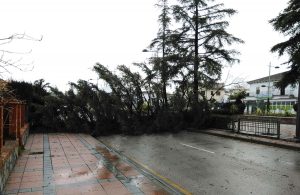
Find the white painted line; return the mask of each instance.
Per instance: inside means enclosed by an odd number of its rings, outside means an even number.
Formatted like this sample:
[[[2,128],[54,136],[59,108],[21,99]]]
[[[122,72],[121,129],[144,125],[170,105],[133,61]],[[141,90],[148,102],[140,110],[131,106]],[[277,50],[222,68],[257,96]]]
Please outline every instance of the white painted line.
[[[216,153],[208,150],[207,150],[195,147],[187,144],[181,143],[180,142],[181,145],[192,148],[202,151],[207,152],[213,154],[214,154]]]
[[[279,160],[281,161],[278,161],[286,164],[289,165],[294,165],[294,163],[286,161]]]

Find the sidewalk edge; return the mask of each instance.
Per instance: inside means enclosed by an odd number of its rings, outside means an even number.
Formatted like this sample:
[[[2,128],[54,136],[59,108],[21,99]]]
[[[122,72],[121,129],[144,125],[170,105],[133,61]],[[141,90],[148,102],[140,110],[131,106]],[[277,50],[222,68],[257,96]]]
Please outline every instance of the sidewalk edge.
[[[282,143],[276,143],[270,142],[263,140],[258,139],[255,137],[247,135],[247,137],[243,135],[237,134],[236,133],[231,135],[227,134],[218,133],[214,132],[205,131],[201,130],[192,130],[190,129],[187,131],[194,132],[211,135],[227,138],[235,139],[238,140],[250,142],[260,144],[277,147],[281,148],[294,150],[296,151],[300,151],[300,144],[299,146],[295,146]]]

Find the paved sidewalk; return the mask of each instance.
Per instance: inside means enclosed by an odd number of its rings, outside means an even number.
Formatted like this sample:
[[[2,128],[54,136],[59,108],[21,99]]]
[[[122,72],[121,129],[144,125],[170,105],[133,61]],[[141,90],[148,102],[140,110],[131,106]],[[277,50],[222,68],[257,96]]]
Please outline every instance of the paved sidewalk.
[[[280,126],[280,130],[281,136],[280,134],[280,139],[291,139],[295,137],[296,133],[296,125],[290,124],[281,124]]]
[[[88,195],[92,194],[99,195],[127,195],[131,194],[136,195],[149,194],[157,195],[168,194],[167,189],[155,180],[146,178],[142,173],[133,166],[121,159],[115,154],[110,151],[98,141],[89,135],[77,134],[34,134],[29,136],[25,149],[17,161],[16,165],[7,182],[4,194],[33,195],[41,195],[45,194],[58,195],[75,195],[84,194]]]
[[[291,140],[285,139],[280,139],[261,137],[253,135],[241,134],[232,132],[231,130],[215,129],[200,130],[190,129],[192,131],[218,136],[231,138],[240,140],[252,142],[262,144],[278,147],[300,151],[300,143]]]

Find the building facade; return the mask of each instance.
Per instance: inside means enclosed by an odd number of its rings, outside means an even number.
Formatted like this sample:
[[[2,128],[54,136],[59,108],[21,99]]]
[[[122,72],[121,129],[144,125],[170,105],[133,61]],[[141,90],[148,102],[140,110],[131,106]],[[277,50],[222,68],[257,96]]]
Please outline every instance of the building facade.
[[[249,92],[249,96],[244,100],[248,104],[247,108],[247,112],[253,113],[253,105],[262,102],[267,103],[268,98],[270,102],[270,112],[277,113],[287,113],[296,114],[292,106],[297,102],[298,90],[299,85],[298,84],[294,86],[290,85],[282,89],[275,87],[276,82],[280,80],[286,72],[276,74],[254,80],[246,82],[250,85]]]
[[[216,102],[221,103],[226,101],[225,92],[224,83],[219,83],[210,88],[205,89],[201,89],[200,94],[201,92],[201,96],[206,98],[208,100],[214,99]]]

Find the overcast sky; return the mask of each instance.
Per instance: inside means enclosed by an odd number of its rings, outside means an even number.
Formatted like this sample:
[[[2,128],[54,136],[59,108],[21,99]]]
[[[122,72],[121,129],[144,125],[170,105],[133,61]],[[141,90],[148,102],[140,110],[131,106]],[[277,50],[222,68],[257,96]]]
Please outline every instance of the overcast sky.
[[[17,41],[4,47],[14,51],[23,52],[32,50],[31,54],[23,55],[23,63],[33,63],[34,67],[32,71],[15,71],[11,74],[2,75],[2,77],[28,81],[32,81],[42,78],[53,85],[65,90],[69,81],[75,82],[79,79],[94,79],[98,77],[90,70],[97,61],[113,69],[120,64],[129,65],[134,62],[144,61],[152,55],[151,53],[142,53],[142,50],[148,46],[150,42],[156,35],[158,28],[157,17],[159,13],[155,6],[156,0],[0,0],[0,7],[1,29],[0,38],[16,33],[25,33],[36,38],[43,36],[42,42],[28,41]],[[229,31],[236,36],[244,40],[245,44],[235,47],[242,53],[239,57],[241,62],[223,70],[223,80],[230,71],[229,82],[238,77],[247,81],[268,75],[268,64],[279,65],[283,60],[278,59],[277,55],[269,52],[272,45],[284,39],[279,33],[274,31],[268,21],[278,15],[278,13],[286,7],[288,0],[222,0],[226,7],[237,9],[239,13],[231,18]],[[273,69],[272,74],[287,70],[283,67],[277,70]],[[14,55],[16,59],[21,56]]]

